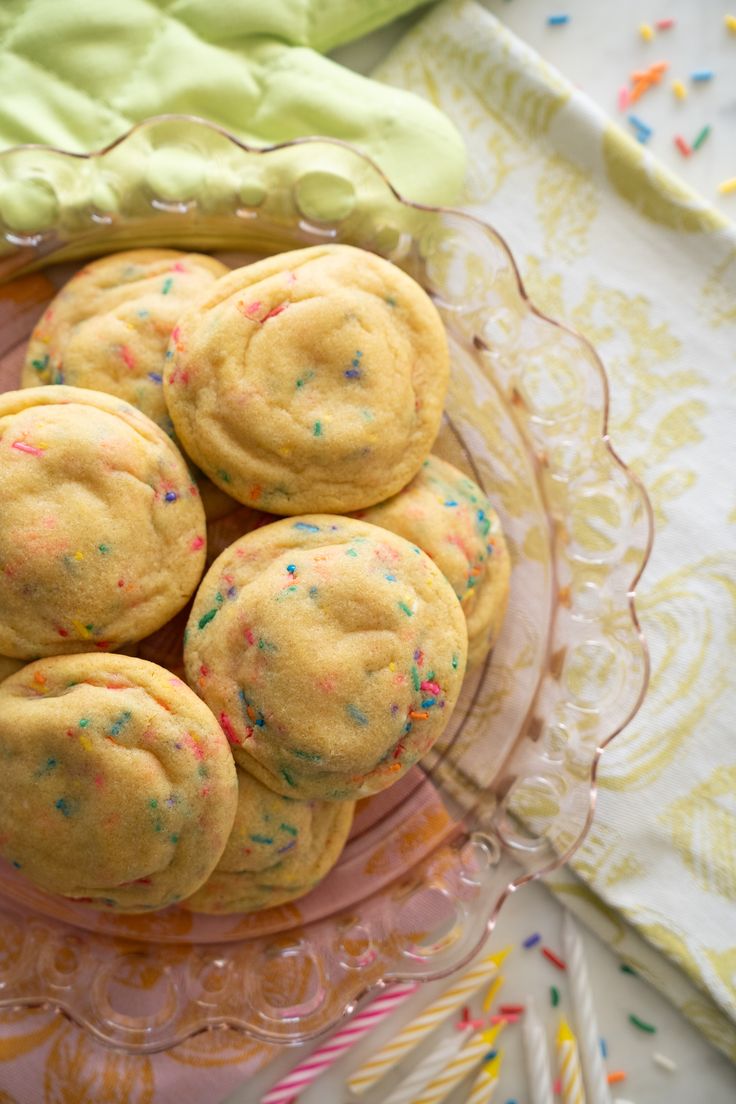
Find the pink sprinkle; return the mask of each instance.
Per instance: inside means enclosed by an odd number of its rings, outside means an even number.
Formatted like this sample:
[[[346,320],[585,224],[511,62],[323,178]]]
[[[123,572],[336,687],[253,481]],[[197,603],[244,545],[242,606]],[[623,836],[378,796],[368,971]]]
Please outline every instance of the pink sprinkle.
[[[244,630],[244,635],[247,641],[250,645],[254,645],[255,639],[253,632],[249,627]]]
[[[267,320],[276,316],[286,310],[289,305],[288,303],[283,303],[271,309],[261,320],[261,322],[265,322]]]
[[[628,107],[629,101],[629,91],[627,87],[623,86],[619,89],[618,96],[618,109],[623,112]]]
[[[198,551],[203,547],[205,542],[203,537],[200,535],[195,537],[192,541],[190,546],[192,551]]]
[[[229,742],[236,746],[240,746],[240,741],[235,731],[231,721],[227,714],[222,711],[219,716],[220,724]]]
[[[128,346],[124,345],[119,347],[119,353],[128,370],[132,370],[135,368],[136,362],[135,358]]]
[[[255,301],[247,305],[240,304],[242,312],[246,317],[252,318],[257,314],[261,307],[261,301]]]
[[[37,448],[22,441],[14,441],[11,446],[12,448],[24,453],[38,457],[43,456],[43,450]]]
[[[561,1095],[562,1088],[561,1083],[561,1079],[557,1078],[554,1082],[553,1086],[553,1090],[556,1095]]]
[[[172,266],[170,271],[175,272],[181,273],[187,271],[183,263],[179,262],[175,262]]]
[[[655,26],[660,30],[665,30],[670,29],[674,26],[676,22],[674,18],[663,18],[656,21]]]
[[[436,695],[440,693],[441,689],[439,685],[435,682],[425,680],[420,683],[420,688],[424,691],[428,691]]]
[[[173,328],[171,335],[171,340],[176,343],[180,340],[180,328],[178,325]]]

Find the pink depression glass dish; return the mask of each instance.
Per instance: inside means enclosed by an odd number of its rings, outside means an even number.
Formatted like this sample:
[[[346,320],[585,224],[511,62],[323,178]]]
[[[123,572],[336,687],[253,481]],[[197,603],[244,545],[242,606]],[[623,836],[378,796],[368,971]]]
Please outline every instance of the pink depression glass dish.
[[[399,978],[430,980],[462,966],[486,938],[509,891],[565,862],[580,843],[593,815],[597,763],[602,750],[636,713],[646,689],[649,661],[634,609],[634,590],[651,549],[651,513],[644,490],[611,448],[607,434],[608,388],[595,350],[578,333],[541,315],[526,298],[514,261],[500,235],[468,214],[414,205],[400,198],[373,162],[342,143],[313,138],[257,151],[194,117],[163,117],[144,122],[106,149],[86,157],[30,146],[0,154],[0,386],[15,388],[29,332],[56,289],[86,257],[141,245],[215,251],[233,265],[266,254],[322,242],[346,242],[376,252],[408,271],[426,288],[442,314],[452,346],[452,382],[437,450],[484,486],[501,515],[513,557],[510,609],[500,641],[486,664],[468,676],[459,705],[440,744],[394,788],[361,804],[344,856],[325,882],[303,900],[258,914],[208,918],[178,908],[144,916],[114,916],[38,892],[5,863],[0,867],[0,1006],[46,1003],[57,1007],[98,1039],[133,1053],[161,1051],[210,1026],[227,1024],[269,1042],[303,1042],[336,1025],[377,988]]]

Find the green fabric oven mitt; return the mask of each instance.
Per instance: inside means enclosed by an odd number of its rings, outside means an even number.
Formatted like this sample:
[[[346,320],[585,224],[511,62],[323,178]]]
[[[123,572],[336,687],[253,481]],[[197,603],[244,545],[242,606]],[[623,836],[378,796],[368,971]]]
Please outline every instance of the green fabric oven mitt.
[[[143,118],[171,112],[197,115],[218,124],[246,142],[260,147],[311,134],[338,138],[357,146],[376,161],[398,191],[415,201],[442,204],[458,198],[466,162],[461,137],[445,115],[421,97],[362,77],[317,53],[361,35],[415,7],[425,0],[268,0],[124,0],[123,4],[88,0],[6,0],[0,7],[0,29],[4,48],[0,63],[0,147],[35,142],[77,152],[103,147]]]

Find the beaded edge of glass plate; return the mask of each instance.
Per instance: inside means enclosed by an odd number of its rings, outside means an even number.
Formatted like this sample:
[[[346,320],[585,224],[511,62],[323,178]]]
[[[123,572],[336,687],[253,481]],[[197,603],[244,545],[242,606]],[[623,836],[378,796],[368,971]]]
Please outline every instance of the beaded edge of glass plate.
[[[477,784],[459,746],[449,773],[446,748],[428,760],[428,769],[455,802],[466,829],[352,915],[328,918],[272,936],[219,946],[136,945],[134,936],[115,940],[6,910],[0,935],[0,1005],[53,1004],[103,1042],[137,1054],[167,1049],[205,1028],[229,1024],[267,1042],[300,1042],[322,1034],[396,978],[437,979],[463,965],[482,945],[508,893],[566,861],[579,846],[592,819],[600,754],[635,714],[646,692],[649,660],[635,610],[634,593],[652,548],[652,515],[645,489],[614,452],[608,437],[608,383],[597,353],[581,335],[546,317],[529,302],[510,251],[496,232],[468,214],[413,204],[398,195],[375,163],[338,140],[308,139],[253,150],[219,128],[188,116],[167,116],[145,121],[102,151],[84,156],[40,147],[20,147],[0,153],[0,277],[8,280],[49,263],[137,245],[170,244],[192,248],[237,248],[239,226],[251,247],[269,251],[322,241],[351,240],[413,270],[417,265],[444,318],[506,398],[535,465],[547,512],[554,594],[544,670],[492,797]],[[122,983],[145,989],[150,999],[144,1014],[115,1002]],[[433,917],[429,928],[400,929],[396,917]]]

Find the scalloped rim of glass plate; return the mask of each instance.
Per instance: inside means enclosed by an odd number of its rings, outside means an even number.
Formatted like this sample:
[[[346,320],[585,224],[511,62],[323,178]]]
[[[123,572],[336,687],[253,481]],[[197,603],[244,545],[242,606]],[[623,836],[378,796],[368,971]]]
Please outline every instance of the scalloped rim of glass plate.
[[[536,306],[527,292],[515,259],[504,237],[495,227],[470,213],[450,206],[423,204],[406,199],[395,187],[379,165],[368,155],[352,144],[339,139],[316,135],[302,137],[266,146],[251,146],[219,125],[193,115],[183,114],[163,114],[141,120],[102,148],[87,153],[70,151],[57,147],[31,143],[14,146],[0,152],[0,162],[22,150],[45,151],[85,162],[98,159],[124,143],[136,132],[157,123],[180,122],[215,131],[249,155],[263,155],[279,150],[310,144],[325,144],[343,148],[370,165],[399,203],[406,208],[429,213],[445,213],[473,222],[485,232],[493,234],[503,248],[516,280],[519,296],[531,312],[543,321],[569,334],[587,348],[598,373],[603,393],[602,423],[599,437],[614,462],[637,491],[645,514],[647,537],[641,560],[627,589],[628,610],[641,648],[643,668],[640,690],[628,714],[596,748],[590,767],[590,798],[585,822],[578,836],[562,854],[539,870],[521,875],[509,882],[499,895],[486,921],[483,932],[475,945],[450,967],[433,971],[419,977],[400,970],[390,971],[347,1003],[329,1027],[304,1035],[301,1041],[306,1042],[323,1036],[374,994],[400,980],[434,981],[453,974],[471,961],[484,945],[507,898],[524,885],[549,875],[569,861],[584,841],[593,819],[597,798],[597,778],[601,757],[608,746],[636,716],[646,696],[650,678],[650,657],[646,638],[641,627],[636,606],[636,589],[649,561],[654,541],[654,519],[650,499],[642,480],[624,461],[613,446],[609,433],[610,389],[607,372],[593,344],[575,328],[549,316]],[[44,1001],[86,1030],[87,1026],[77,1020],[73,1012],[51,998]],[[199,1025],[171,1045],[176,1045],[208,1028]],[[223,1024],[252,1035],[251,1030],[225,1020]],[[16,999],[13,1004],[38,1005],[38,1000],[20,1001]],[[53,254],[48,254],[41,260],[48,261]]]

